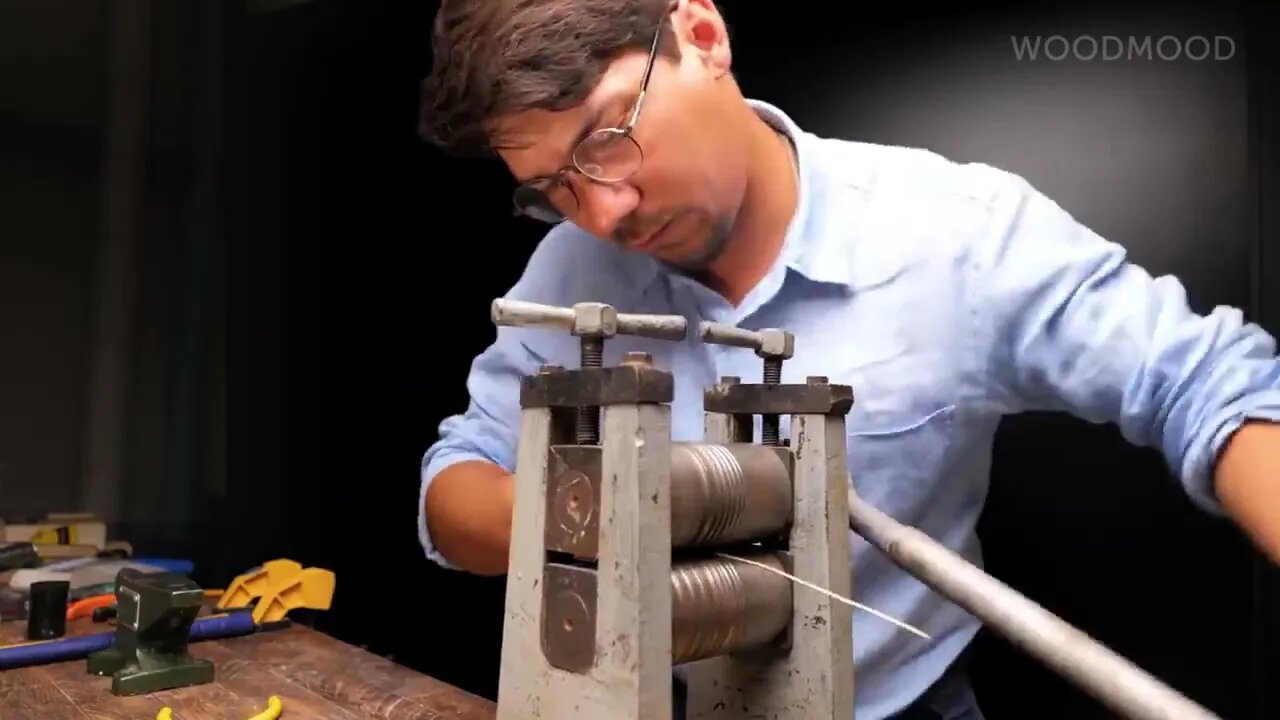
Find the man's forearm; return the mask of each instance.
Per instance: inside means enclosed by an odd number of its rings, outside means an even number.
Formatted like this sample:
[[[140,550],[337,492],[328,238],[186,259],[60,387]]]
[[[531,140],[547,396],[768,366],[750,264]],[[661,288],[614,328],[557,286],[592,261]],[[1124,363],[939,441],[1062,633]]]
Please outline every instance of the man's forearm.
[[[1274,563],[1280,564],[1280,424],[1257,421],[1244,424],[1232,437],[1220,457],[1215,476],[1216,492],[1228,513]]]
[[[513,477],[499,466],[484,461],[465,461],[448,467],[435,477],[427,492],[425,512],[433,543],[442,555],[459,568],[481,575],[499,575],[507,573],[514,492]]]

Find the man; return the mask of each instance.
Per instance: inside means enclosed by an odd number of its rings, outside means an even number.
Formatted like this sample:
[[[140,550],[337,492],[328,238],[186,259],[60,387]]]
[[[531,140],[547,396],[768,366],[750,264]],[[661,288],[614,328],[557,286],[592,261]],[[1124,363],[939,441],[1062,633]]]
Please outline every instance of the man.
[[[926,151],[820,138],[801,130],[779,108],[743,97],[733,77],[726,25],[710,0],[552,0],[514,2],[445,0],[436,22],[434,67],[425,87],[423,134],[447,149],[493,149],[518,181],[516,209],[554,224],[508,297],[558,305],[601,300],[625,312],[670,313],[755,328],[783,326],[796,334],[796,357],[785,366],[784,382],[816,374],[853,387],[858,400],[848,418],[849,463],[863,498],[980,564],[974,529],[985,496],[993,434],[1002,415],[1033,409],[1057,409],[1094,422],[1115,422],[1130,442],[1159,448],[1190,497],[1207,512],[1231,517],[1271,558],[1280,560],[1280,372],[1274,340],[1230,308],[1194,315],[1177,280],[1152,277],[1017,176],[982,165],[953,163]],[[576,366],[578,345],[564,333],[504,327],[471,368],[467,411],[445,421],[423,460],[420,536],[429,557],[449,568],[499,575],[507,569],[520,376],[546,363]],[[981,717],[956,662],[979,624],[853,538],[853,571],[860,600],[929,632],[927,642],[866,614],[855,613],[858,717]],[[702,438],[701,388],[724,375],[759,377],[758,359],[740,349],[618,338],[607,345],[609,362],[627,350],[645,350],[678,378],[671,420],[677,441]]]

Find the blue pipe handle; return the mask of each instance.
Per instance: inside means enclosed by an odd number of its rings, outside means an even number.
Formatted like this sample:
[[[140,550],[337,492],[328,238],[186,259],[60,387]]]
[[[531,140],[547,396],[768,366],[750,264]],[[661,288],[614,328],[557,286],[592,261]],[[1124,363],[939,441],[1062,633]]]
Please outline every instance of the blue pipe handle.
[[[4,646],[0,646],[0,670],[79,659],[112,646],[115,635],[114,631]],[[250,634],[257,628],[249,611],[237,611],[223,615],[214,615],[197,619],[193,624],[188,638],[193,641]]]

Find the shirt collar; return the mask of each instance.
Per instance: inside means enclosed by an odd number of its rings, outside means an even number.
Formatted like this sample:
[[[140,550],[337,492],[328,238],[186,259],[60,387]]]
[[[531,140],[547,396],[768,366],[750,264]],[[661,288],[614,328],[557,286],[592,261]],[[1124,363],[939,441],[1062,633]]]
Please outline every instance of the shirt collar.
[[[803,130],[784,111],[769,103],[754,99],[747,100],[761,118],[789,138],[795,148],[798,167],[797,207],[786,232],[780,260],[790,269],[810,280],[852,287],[854,283],[846,234],[853,228],[838,229],[831,226],[831,209],[825,199],[829,193],[831,180],[825,174],[821,159],[821,139]]]
[[[785,234],[779,264],[810,281],[833,284],[855,290],[860,281],[852,255],[849,233],[854,231],[855,221],[851,208],[843,211],[841,201],[831,194],[838,182],[829,176],[822,162],[823,139],[802,129],[793,119],[779,108],[767,102],[748,98],[747,102],[761,118],[787,137],[795,148],[797,160],[797,206]],[[646,256],[650,279],[661,275],[680,283],[697,283],[678,270],[655,258]]]

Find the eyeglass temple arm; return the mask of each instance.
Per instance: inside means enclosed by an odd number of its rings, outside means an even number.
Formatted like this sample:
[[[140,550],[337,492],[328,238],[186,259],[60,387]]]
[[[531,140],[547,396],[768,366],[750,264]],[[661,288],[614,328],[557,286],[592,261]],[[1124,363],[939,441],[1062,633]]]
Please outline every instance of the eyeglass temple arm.
[[[628,131],[635,125],[644,99],[655,62],[657,51],[665,23],[665,18],[660,24],[653,37],[640,90],[633,106],[631,115],[627,124]]]

